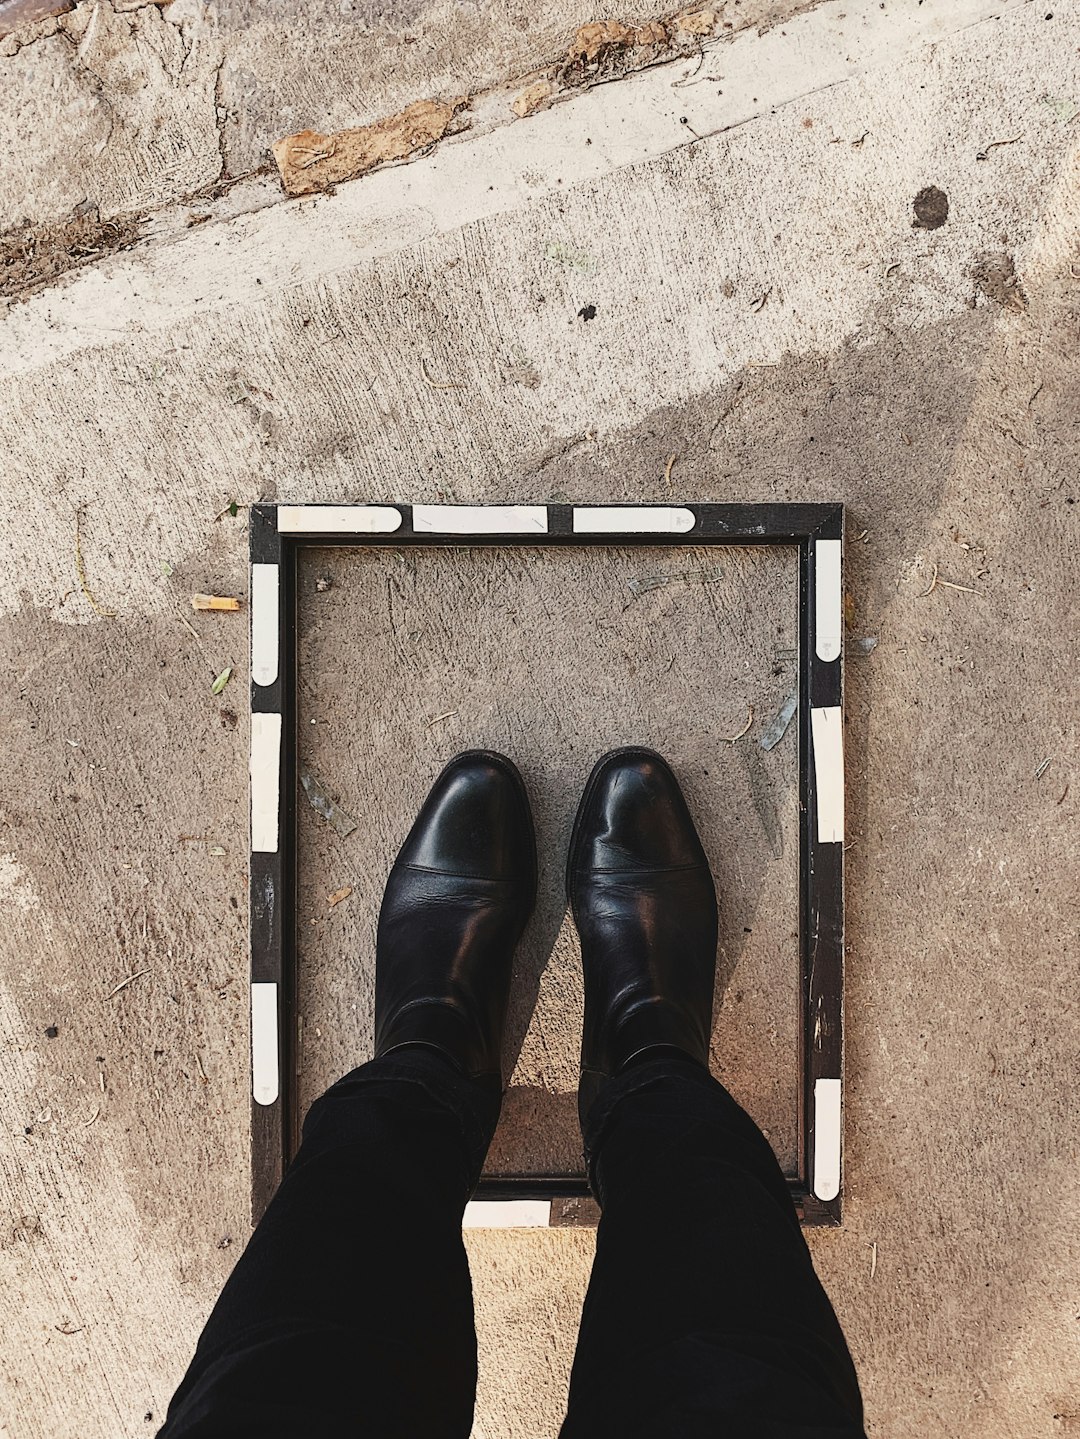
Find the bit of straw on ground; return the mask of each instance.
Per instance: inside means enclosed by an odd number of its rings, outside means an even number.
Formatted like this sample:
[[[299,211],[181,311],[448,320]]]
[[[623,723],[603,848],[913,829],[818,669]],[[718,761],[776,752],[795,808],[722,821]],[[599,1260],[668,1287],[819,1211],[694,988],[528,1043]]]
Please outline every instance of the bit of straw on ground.
[[[106,997],[107,1000],[112,998],[136,980],[150,972],[150,968],[147,967],[128,976],[119,983],[114,988]]]
[[[82,508],[76,510],[75,523],[75,557],[78,580],[82,593],[96,613],[103,618],[109,618],[116,617],[116,612],[108,610],[101,605],[90,589],[88,582],[81,549],[81,522]]]
[[[746,721],[742,729],[736,734],[729,738],[729,743],[734,744],[745,735],[748,733],[752,725],[754,716],[754,710],[752,704],[748,706],[748,712]]]

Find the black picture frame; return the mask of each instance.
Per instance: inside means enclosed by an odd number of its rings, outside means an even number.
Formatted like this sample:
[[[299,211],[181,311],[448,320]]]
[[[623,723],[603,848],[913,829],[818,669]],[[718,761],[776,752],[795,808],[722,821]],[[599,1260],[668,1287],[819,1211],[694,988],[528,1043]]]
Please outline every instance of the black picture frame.
[[[299,1143],[296,901],[297,861],[296,611],[298,550],[303,546],[636,546],[785,545],[798,550],[800,881],[799,887],[800,1025],[797,1173],[788,1181],[804,1224],[839,1224],[842,1199],[844,892],[843,643],[843,506],[832,504],[439,505],[377,504],[257,504],[250,511],[251,603],[251,838],[250,883],[252,1114],[251,1137],[253,1223],[261,1216]],[[588,1191],[584,1174],[484,1178],[474,1199],[471,1223],[579,1223]]]

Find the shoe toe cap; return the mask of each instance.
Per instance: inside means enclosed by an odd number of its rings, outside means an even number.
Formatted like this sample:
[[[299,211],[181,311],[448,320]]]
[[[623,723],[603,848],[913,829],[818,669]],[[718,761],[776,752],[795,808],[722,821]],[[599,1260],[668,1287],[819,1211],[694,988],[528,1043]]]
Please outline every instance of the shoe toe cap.
[[[659,869],[708,863],[683,794],[675,776],[664,758],[652,750],[633,748],[613,752],[600,760],[587,786],[575,838],[572,866],[577,871]]]
[[[401,862],[436,871],[493,879],[527,879],[535,870],[535,848],[529,803],[519,773],[509,760],[493,752],[469,751],[448,764],[435,783],[402,850]]]

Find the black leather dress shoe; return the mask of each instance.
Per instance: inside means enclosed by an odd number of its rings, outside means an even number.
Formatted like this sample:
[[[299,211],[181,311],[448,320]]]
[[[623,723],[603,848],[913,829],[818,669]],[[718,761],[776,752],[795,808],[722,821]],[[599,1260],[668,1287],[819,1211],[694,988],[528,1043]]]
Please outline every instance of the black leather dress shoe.
[[[407,1045],[421,1044],[443,1052],[469,1076],[501,1082],[501,1040],[510,986],[513,951],[525,928],[536,897],[536,854],[532,816],[523,781],[513,762],[492,751],[468,751],[454,758],[439,775],[395,862],[386,887],[378,924],[375,1005],[376,1057]]]
[[[606,754],[593,769],[579,806],[568,855],[567,892],[581,940],[585,995],[580,1102],[584,1115],[602,1080],[651,1050],[674,1052],[708,1067],[717,941],[717,907],[710,868],[678,782],[662,756],[648,749],[625,748]]]

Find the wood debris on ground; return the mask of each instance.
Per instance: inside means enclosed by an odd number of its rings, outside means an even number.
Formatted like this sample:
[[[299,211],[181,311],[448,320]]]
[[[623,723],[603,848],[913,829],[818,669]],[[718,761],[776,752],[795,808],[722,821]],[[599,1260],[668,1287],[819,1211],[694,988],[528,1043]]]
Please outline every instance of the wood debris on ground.
[[[351,896],[353,892],[353,886],[349,885],[345,885],[332,893],[328,898],[327,902],[329,907],[335,906]]]
[[[538,80],[525,88],[514,100],[511,105],[511,109],[520,119],[537,112],[552,95],[554,88],[550,80]]]
[[[628,26],[617,20],[608,19],[586,23],[579,28],[569,49],[567,59],[570,64],[592,63],[610,52],[667,46],[671,41],[672,27],[666,20],[652,20],[638,26]]]
[[[272,148],[285,192],[290,195],[301,195],[325,190],[337,183],[356,178],[380,166],[403,160],[434,144],[445,135],[458,112],[468,106],[468,97],[462,96],[446,102],[432,99],[415,102],[396,114],[368,125],[350,128],[327,135],[309,129],[279,139]]]
[[[711,8],[676,16],[675,24],[677,29],[686,33],[699,36],[707,36],[712,34],[715,29],[717,18],[717,12]]]
[[[239,598],[197,593],[192,595],[191,602],[192,609],[196,611],[217,612],[237,612],[240,608]]]

